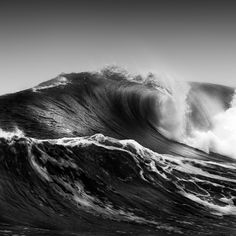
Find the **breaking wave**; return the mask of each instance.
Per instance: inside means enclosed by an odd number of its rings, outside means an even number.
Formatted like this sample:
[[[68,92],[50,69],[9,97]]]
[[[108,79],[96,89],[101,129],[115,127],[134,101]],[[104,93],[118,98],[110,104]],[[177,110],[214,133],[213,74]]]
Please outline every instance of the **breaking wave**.
[[[216,85],[195,83],[185,84],[170,80],[161,80],[151,74],[145,77],[133,76],[123,72],[106,69],[99,73],[62,74],[54,79],[39,85],[32,89],[0,97],[0,191],[0,228],[6,235],[23,231],[27,235],[44,235],[81,233],[105,235],[133,234],[146,235],[190,234],[199,235],[234,235],[236,231],[236,148],[236,128],[234,122],[236,117],[235,92],[233,88]]]

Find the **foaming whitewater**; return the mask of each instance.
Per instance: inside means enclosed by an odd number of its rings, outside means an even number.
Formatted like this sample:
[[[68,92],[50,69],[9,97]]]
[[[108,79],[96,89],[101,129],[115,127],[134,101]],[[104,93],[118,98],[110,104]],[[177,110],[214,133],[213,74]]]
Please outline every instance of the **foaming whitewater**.
[[[13,137],[24,137],[24,135],[23,131],[22,131],[16,127],[14,130],[15,131],[11,131],[7,132],[9,131],[5,131],[1,129],[0,130],[0,138],[3,138],[11,140]]]
[[[190,115],[192,111],[189,102],[191,98],[190,90],[190,86],[184,82],[181,82],[170,78],[160,79],[154,76],[152,78],[152,83],[158,87],[165,88],[162,92],[163,95],[159,97],[157,106],[160,111],[160,115],[159,119],[160,121],[158,129],[164,136],[186,144],[208,153],[212,152],[219,153],[219,154],[236,158],[236,92],[232,97],[228,108],[225,109],[223,101],[217,97],[204,93],[199,93],[200,106],[198,107],[204,114],[204,119],[210,124],[200,129],[192,122]]]
[[[236,143],[236,128],[234,122],[236,115],[236,97],[234,89],[218,85],[180,82],[170,79],[161,79],[152,74],[146,76],[135,76],[120,70],[105,69],[101,72],[62,74],[29,90],[0,97],[0,234],[7,235],[85,235],[194,235],[236,235],[236,229]]]
[[[186,139],[186,143],[192,146],[200,149],[208,153],[213,152],[232,157],[236,159],[236,100],[236,95],[234,95],[231,103],[229,108],[225,110],[218,111],[214,116],[210,117],[211,121],[211,125],[210,129],[206,130],[202,130],[194,129],[191,132],[191,137]],[[220,107],[220,105],[217,106]]]

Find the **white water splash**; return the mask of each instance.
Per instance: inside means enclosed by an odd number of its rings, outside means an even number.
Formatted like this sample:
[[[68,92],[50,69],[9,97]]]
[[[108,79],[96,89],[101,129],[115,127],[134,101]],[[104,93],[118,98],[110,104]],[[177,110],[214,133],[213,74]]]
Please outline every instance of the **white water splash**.
[[[24,135],[23,131],[22,131],[18,128],[16,127],[14,131],[5,131],[1,129],[0,130],[0,138],[11,139],[14,137],[24,137]]]
[[[56,78],[41,84],[33,88],[32,87],[33,92],[36,92],[42,90],[51,88],[59,86],[64,86],[68,84],[69,82],[66,77],[62,76],[64,75],[62,74],[56,77]]]
[[[147,84],[150,83],[158,88],[162,88],[162,92],[159,97],[157,106],[160,112],[159,123],[158,130],[166,137],[188,145],[201,150],[207,153],[212,152],[231,157],[236,159],[236,90],[229,108],[230,109],[224,110],[223,102],[217,97],[211,97],[204,93],[198,92],[201,109],[204,113],[206,121],[207,119],[212,126],[207,130],[201,130],[193,125],[189,117],[191,112],[190,107],[187,101],[190,89],[189,85],[183,82],[178,81],[169,77],[162,78],[152,75],[147,78]],[[194,98],[198,100],[198,97]]]
[[[202,150],[208,153],[210,152],[214,152],[231,157],[236,158],[236,92],[231,103],[231,107],[225,111],[215,115],[212,119],[212,128],[207,131],[193,130],[191,136],[184,141],[189,145]]]

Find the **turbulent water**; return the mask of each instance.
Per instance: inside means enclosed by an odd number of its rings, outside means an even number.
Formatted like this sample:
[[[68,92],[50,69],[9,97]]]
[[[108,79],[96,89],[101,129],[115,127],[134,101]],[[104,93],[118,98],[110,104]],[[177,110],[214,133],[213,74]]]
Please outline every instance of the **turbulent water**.
[[[178,83],[174,81],[162,81],[151,75],[145,78],[138,76],[134,77],[110,71],[101,73],[93,73],[65,74],[25,91],[0,97],[0,235],[168,235],[236,235],[236,102],[234,89],[218,85],[193,83],[188,84]]]

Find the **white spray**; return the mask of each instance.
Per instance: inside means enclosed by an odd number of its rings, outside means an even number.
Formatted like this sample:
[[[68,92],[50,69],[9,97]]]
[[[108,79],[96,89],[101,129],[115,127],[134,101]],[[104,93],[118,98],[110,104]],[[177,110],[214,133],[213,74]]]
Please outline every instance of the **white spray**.
[[[156,76],[151,74],[146,78],[145,84],[150,84],[158,90],[158,100],[156,109],[160,112],[160,117],[158,117],[159,122],[158,129],[163,135],[171,139],[175,139],[175,140],[179,141],[183,140],[187,127],[187,119],[189,111],[189,107],[187,102],[187,98],[190,88],[188,84],[176,80],[171,77],[165,76]]]
[[[232,100],[230,108],[217,114],[212,118],[211,123],[212,121],[212,126],[211,130],[206,131],[194,130],[192,132],[192,136],[187,138],[185,141],[187,144],[193,146],[202,150],[206,152],[214,152],[231,157],[236,158],[236,93]]]
[[[180,82],[169,78],[157,77],[153,75],[149,75],[144,83],[150,83],[160,91],[161,90],[157,106],[160,111],[161,117],[159,123],[158,130],[167,137],[204,151],[208,153],[213,152],[236,158],[236,91],[231,103],[230,108],[226,110],[224,108],[223,103],[218,97],[211,97],[204,93],[199,92],[198,95],[200,97],[202,109],[206,119],[209,119],[211,126],[208,130],[202,130],[194,126],[189,118],[191,111],[187,99],[190,90],[190,86],[183,82]]]

